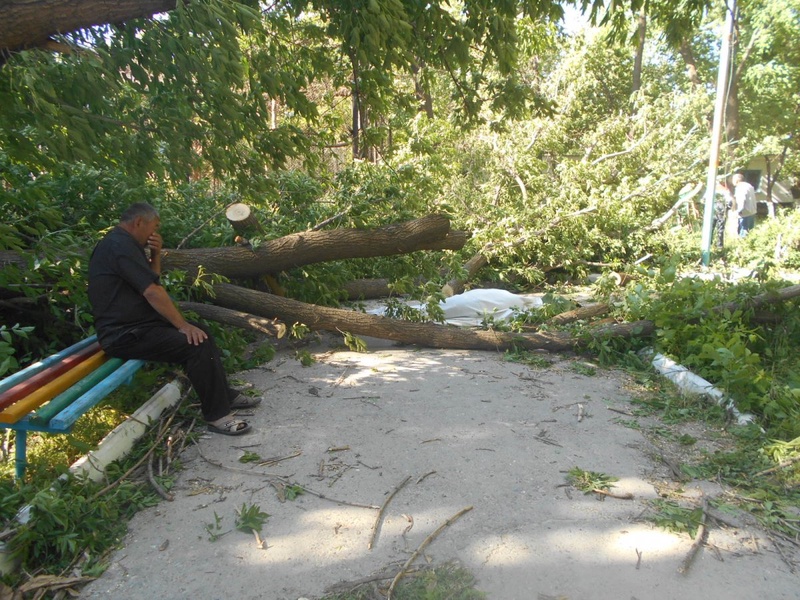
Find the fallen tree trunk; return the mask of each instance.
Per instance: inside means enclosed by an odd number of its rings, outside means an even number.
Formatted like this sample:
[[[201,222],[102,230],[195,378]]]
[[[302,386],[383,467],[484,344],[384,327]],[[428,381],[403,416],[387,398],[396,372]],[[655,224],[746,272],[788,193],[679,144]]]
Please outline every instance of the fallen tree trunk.
[[[586,345],[586,340],[561,332],[529,333],[524,334],[481,330],[475,330],[436,324],[401,321],[375,315],[308,304],[228,284],[215,284],[215,304],[231,309],[278,319],[286,323],[301,323],[314,330],[324,330],[392,340],[404,343],[436,348],[488,350],[502,351],[514,349],[541,349],[555,352],[580,349]],[[644,321],[598,329],[595,335],[628,337],[652,335],[655,329],[652,322]]]
[[[426,249],[439,249],[446,246],[461,247],[466,240],[466,235],[449,238],[450,226],[448,218],[442,215],[431,215],[414,220],[374,229],[340,229],[302,232],[263,242],[257,248],[235,247],[162,250],[162,267],[164,271],[182,269],[193,275],[201,268],[208,273],[214,273],[235,279],[244,279],[256,277],[318,262],[356,258],[367,258],[400,254]]]
[[[548,324],[555,325],[562,325],[574,322],[579,320],[592,318],[609,312],[610,306],[604,303],[596,303],[577,308],[573,310],[558,314],[548,320]]]
[[[766,292],[740,302],[734,302],[728,303],[714,307],[713,312],[734,311],[738,309],[757,308],[765,305],[772,304],[795,298],[800,296],[800,285],[793,285],[770,292]]]
[[[181,310],[194,312],[202,318],[243,329],[251,329],[279,339],[286,334],[287,329],[285,324],[275,319],[270,319],[209,304],[184,301],[176,302]]]

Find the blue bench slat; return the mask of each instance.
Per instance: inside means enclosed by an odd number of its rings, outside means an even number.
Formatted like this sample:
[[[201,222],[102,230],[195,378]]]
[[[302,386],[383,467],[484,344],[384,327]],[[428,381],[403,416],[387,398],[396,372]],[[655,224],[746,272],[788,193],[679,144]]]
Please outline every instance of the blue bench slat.
[[[124,383],[128,382],[145,361],[139,360],[129,360],[90,390],[81,396],[57,415],[50,420],[49,430],[55,432],[65,432],[69,430],[76,420],[106,396]]]

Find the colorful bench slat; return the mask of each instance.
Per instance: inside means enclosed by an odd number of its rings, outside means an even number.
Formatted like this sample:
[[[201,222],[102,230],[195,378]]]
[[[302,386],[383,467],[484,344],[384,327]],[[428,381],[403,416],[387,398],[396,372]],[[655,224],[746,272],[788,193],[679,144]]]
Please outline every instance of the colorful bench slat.
[[[15,471],[18,479],[23,478],[27,462],[27,431],[49,433],[69,433],[77,419],[124,383],[128,383],[145,361],[110,359],[97,347],[95,335],[74,345],[0,381],[0,393],[11,390],[30,380],[38,381],[39,385],[0,413],[0,429],[12,429],[16,431],[15,454]],[[60,374],[53,376],[53,370],[58,370]],[[69,365],[65,372],[63,364]],[[79,354],[81,359],[75,360]],[[44,373],[46,377],[38,377]],[[38,408],[36,413],[30,412]]]
[[[124,363],[123,359],[115,358],[111,358],[101,366],[91,373],[54,398],[30,416],[30,421],[37,424],[46,424],[55,416],[75,400],[87,392],[96,385],[117,369]]]
[[[69,355],[74,354],[86,347],[97,342],[97,335],[92,335],[63,350],[25,368],[3,379],[0,383],[0,393],[4,392],[17,384],[30,378],[38,373],[54,364],[59,362]]]
[[[34,374],[30,378],[20,382],[0,394],[0,410],[4,410],[21,399],[26,397],[36,390],[48,385],[53,381],[58,379],[71,370],[75,368],[101,350],[99,345],[95,342],[73,354],[66,356],[61,360]]]
[[[90,409],[106,396],[124,383],[129,382],[132,377],[145,362],[140,360],[128,360],[110,375],[85,394],[78,398],[50,421],[50,427],[57,431],[69,429],[80,416]]]
[[[0,412],[0,423],[15,423],[32,411],[38,408],[91,373],[109,359],[101,349],[88,358],[41,387],[32,391],[28,395],[12,404]]]

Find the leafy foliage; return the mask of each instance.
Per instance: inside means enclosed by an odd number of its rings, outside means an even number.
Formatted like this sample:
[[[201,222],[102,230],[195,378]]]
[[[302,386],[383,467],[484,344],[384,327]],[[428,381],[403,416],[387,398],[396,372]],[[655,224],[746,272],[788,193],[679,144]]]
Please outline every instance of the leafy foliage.
[[[264,524],[270,515],[262,511],[259,506],[254,504],[250,505],[243,504],[241,508],[237,510],[236,524],[236,528],[241,531],[248,532],[252,531],[259,532],[262,530]]]
[[[683,507],[671,501],[661,499],[651,500],[650,503],[654,510],[654,514],[650,519],[658,526],[677,533],[687,533],[691,538],[695,536],[697,529],[700,525],[702,517],[702,508],[698,507],[691,508]]]
[[[796,300],[773,306],[775,323],[754,323],[745,299],[787,284],[785,271],[800,268],[800,211],[783,213],[727,247],[724,259],[760,276],[737,282],[720,262],[716,279],[685,272],[697,260],[701,205],[683,205],[661,226],[654,222],[672,208],[684,183],[704,180],[712,99],[706,87],[689,85],[673,47],[654,40],[640,92],[630,95],[631,52],[601,36],[562,37],[555,24],[562,2],[466,0],[460,4],[327,0],[281,2],[265,9],[258,3],[206,0],[181,4],[167,15],[68,35],[73,53],[23,52],[12,57],[0,70],[0,251],[24,252],[22,260],[0,269],[4,323],[0,330],[0,376],[85,336],[93,328],[85,291],[87,253],[128,203],[145,200],[158,206],[166,247],[211,247],[231,244],[233,233],[221,217],[228,203],[245,200],[266,227],[265,239],[316,227],[374,227],[439,211],[472,235],[464,251],[312,265],[281,275],[291,297],[334,305],[343,301],[342,283],[360,277],[387,277],[394,292],[420,301],[420,311],[398,302],[390,305],[393,317],[441,322],[440,287],[449,277],[462,275],[464,260],[481,251],[491,262],[478,278],[509,289],[582,281],[589,271],[606,270],[596,292],[623,320],[648,319],[657,324],[656,348],[688,366],[731,395],[740,409],[757,413],[771,440],[749,430],[746,450],[718,454],[685,469],[741,487],[773,462],[795,458],[800,434],[799,318]],[[64,570],[86,549],[91,559],[83,572],[103,569],[98,557],[121,536],[126,517],[156,499],[135,485],[122,485],[98,503],[86,500],[97,491],[90,484],[71,481],[50,490],[50,479],[135,403],[129,398],[112,410],[91,417],[59,448],[53,438],[36,445],[48,466],[30,472],[46,482],[44,491],[0,480],[0,513],[7,522],[28,501],[34,514],[14,543],[26,569]],[[729,168],[759,154],[791,175],[798,171],[796,138],[798,70],[797,0],[743,2],[742,33],[755,35],[751,60],[739,83],[745,135]],[[668,43],[691,37],[701,73],[711,72],[717,53],[710,21],[701,23],[705,1],[646,3]],[[797,469],[786,469],[739,503],[760,519],[792,535]],[[480,597],[464,570],[434,569],[398,587],[397,597]],[[268,361],[275,348],[214,324],[228,371]],[[605,339],[591,346],[600,362],[645,370],[639,341]],[[657,397],[647,408],[660,411],[667,422],[687,418],[723,419],[722,409],[700,408],[698,400]],[[339,147],[352,136],[352,99],[361,103],[367,143],[376,149],[377,162],[343,160]],[[579,4],[627,38],[631,15],[645,2],[609,3],[586,0]],[[175,298],[197,299],[212,279],[172,272],[163,278]],[[553,291],[543,310],[517,315],[510,329],[534,325],[569,306]],[[697,515],[664,503],[659,507],[665,523],[691,533]],[[615,478],[575,468],[569,475],[579,485],[606,490]],[[236,526],[259,531],[267,516],[257,506],[242,506]],[[527,352],[514,352],[507,358],[543,367],[548,362]],[[223,535],[221,516],[206,528],[211,540]],[[344,332],[349,347],[362,350],[364,341]],[[633,284],[619,289],[617,272],[633,276]],[[296,356],[306,366],[315,359],[302,349]],[[305,326],[292,323],[293,337],[303,336]],[[289,486],[287,499],[302,493],[300,486]],[[714,311],[730,301],[738,308]],[[579,336],[584,323],[570,327]]]
[[[584,470],[578,467],[572,467],[567,474],[567,479],[568,483],[577,489],[587,494],[591,493],[595,490],[609,490],[618,479],[618,478],[597,472]]]
[[[31,516],[18,528],[17,533],[9,542],[13,554],[21,559],[24,570],[33,571],[43,565],[56,572],[69,568],[77,556],[84,553],[90,559],[83,572],[90,575],[94,568],[102,567],[98,562],[108,548],[119,541],[127,530],[127,521],[138,509],[155,504],[156,496],[144,491],[137,485],[123,483],[98,503],[91,496],[97,486],[73,480],[69,480],[52,488],[40,490],[27,499]],[[5,502],[9,504],[16,503],[27,496],[31,490],[24,488],[7,496]]]

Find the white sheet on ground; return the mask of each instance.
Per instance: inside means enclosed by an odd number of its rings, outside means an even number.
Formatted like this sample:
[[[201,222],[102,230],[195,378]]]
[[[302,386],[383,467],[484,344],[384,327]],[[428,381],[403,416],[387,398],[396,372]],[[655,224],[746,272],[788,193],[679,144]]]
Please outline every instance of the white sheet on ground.
[[[511,320],[516,312],[526,311],[540,308],[543,303],[540,296],[530,295],[519,295],[500,289],[475,289],[450,297],[439,303],[444,313],[446,323],[454,325],[467,326],[479,326],[489,317],[495,321]],[[385,313],[385,307],[380,307],[367,312],[374,314],[381,315]],[[409,307],[420,308],[420,302],[408,302]]]

